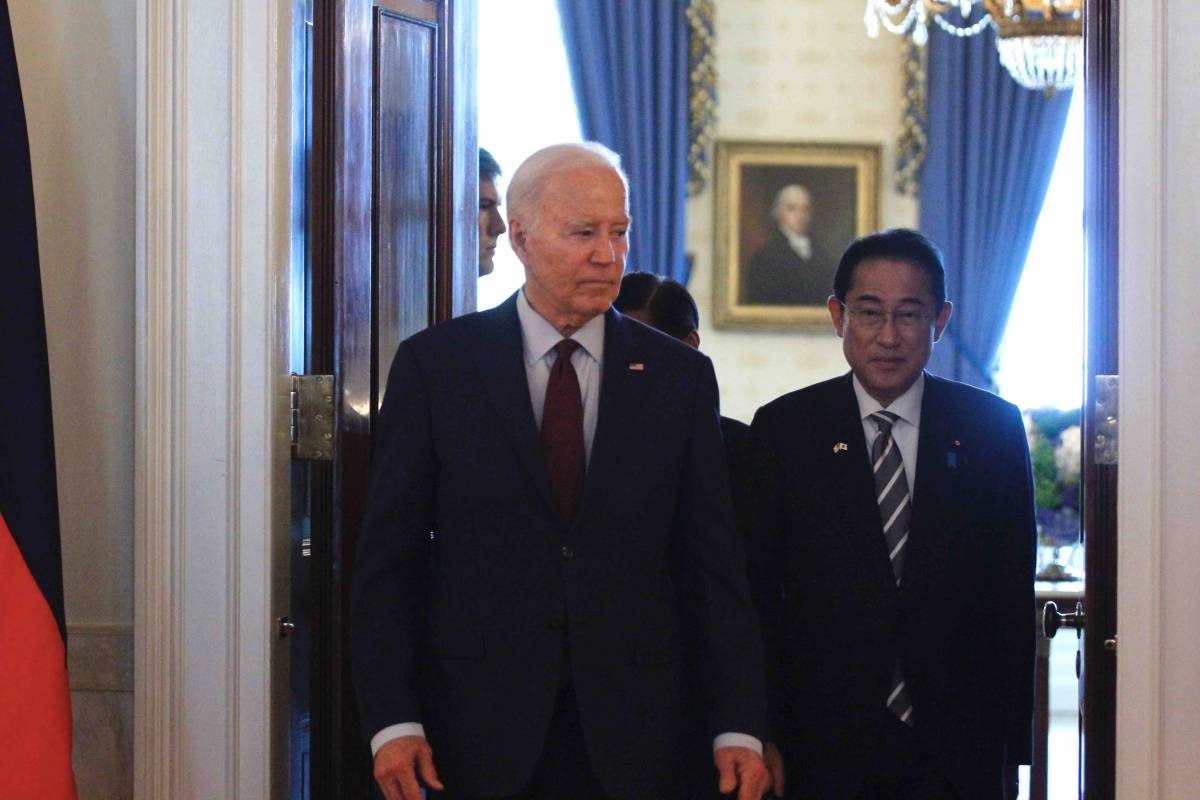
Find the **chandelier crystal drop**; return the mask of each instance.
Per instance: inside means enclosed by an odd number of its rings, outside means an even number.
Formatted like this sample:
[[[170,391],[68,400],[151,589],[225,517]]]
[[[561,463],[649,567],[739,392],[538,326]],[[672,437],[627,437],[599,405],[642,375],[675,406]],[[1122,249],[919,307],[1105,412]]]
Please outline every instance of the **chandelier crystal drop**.
[[[1082,32],[1083,0],[867,0],[864,20],[868,35],[875,39],[882,28],[899,35],[910,35],[915,44],[922,47],[927,43],[930,25],[935,25],[947,33],[959,37],[975,36],[990,26],[997,31],[996,45],[1001,62],[1016,81],[1026,88],[1043,90],[1070,89],[1082,73],[1083,55]],[[978,7],[983,12],[972,20]]]

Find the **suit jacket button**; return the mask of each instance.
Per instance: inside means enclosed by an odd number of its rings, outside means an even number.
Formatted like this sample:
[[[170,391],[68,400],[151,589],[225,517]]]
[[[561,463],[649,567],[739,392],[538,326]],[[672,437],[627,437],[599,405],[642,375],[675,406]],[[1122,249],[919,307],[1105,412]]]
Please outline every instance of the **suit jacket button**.
[[[547,627],[550,631],[559,632],[563,631],[565,628],[565,620],[561,617],[552,617],[547,620]]]
[[[574,558],[575,554],[572,548],[568,546],[563,546],[561,550],[561,556],[563,560],[570,560]]]

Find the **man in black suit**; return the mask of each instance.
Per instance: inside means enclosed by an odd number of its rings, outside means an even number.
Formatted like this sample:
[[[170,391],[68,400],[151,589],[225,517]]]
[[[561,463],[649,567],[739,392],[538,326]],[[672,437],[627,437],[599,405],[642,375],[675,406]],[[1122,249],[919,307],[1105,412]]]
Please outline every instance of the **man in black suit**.
[[[389,799],[417,800],[419,782],[452,798],[681,798],[686,790],[687,686],[694,668],[703,686],[721,788],[757,800],[771,783],[760,753],[765,720],[761,641],[733,522],[711,362],[696,352],[610,310],[624,267],[629,223],[626,180],[612,151],[593,145],[557,145],[535,153],[515,172],[508,191],[510,240],[527,273],[525,287],[501,306],[440,325],[402,342],[392,366],[379,422],[370,493],[352,580],[352,665],[364,728],[373,745],[376,781]],[[695,661],[688,660],[684,643],[697,628],[702,647]]]
[[[812,237],[810,231],[813,214],[813,199],[810,191],[802,184],[788,184],[777,192],[771,208],[771,217],[775,225],[767,240],[750,258],[743,277],[740,303],[755,305],[821,305],[828,295],[833,269],[833,259]]]
[[[1034,631],[1033,581],[1035,531],[1029,458],[1021,415],[1016,407],[991,394],[923,372],[933,348],[950,318],[941,255],[933,244],[915,231],[892,230],[862,238],[850,246],[839,263],[828,307],[851,373],[778,398],[755,414],[751,436],[754,501],[752,576],[766,632],[770,739],[779,747],[768,751],[778,790],[781,752],[787,797],[828,799],[999,800],[1011,789],[1016,765],[1031,762]]]

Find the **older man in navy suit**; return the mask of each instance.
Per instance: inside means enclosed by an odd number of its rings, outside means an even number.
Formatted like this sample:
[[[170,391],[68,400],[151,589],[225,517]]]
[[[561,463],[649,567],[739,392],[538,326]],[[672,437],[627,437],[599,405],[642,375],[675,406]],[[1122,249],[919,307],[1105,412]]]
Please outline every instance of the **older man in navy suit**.
[[[783,396],[759,410],[751,427],[754,574],[767,636],[770,737],[779,750],[769,749],[777,792],[809,800],[1000,800],[1011,788],[1016,766],[1030,762],[1035,631],[1033,583],[1035,531],[1029,458],[1021,415],[1016,407],[987,392],[930,375],[923,370],[951,315],[940,252],[915,231],[893,230],[858,239],[842,256],[827,305],[851,373]]]
[[[451,798],[684,798],[690,669],[703,686],[716,769],[711,780],[743,800],[758,800],[771,782],[760,754],[765,721],[761,641],[734,526],[711,362],[695,351],[610,309],[623,273],[629,226],[626,180],[613,153],[591,143],[540,150],[516,170],[507,193],[510,240],[526,271],[525,287],[498,308],[448,322],[402,342],[392,365],[380,418],[369,500],[353,578],[352,663],[364,727],[375,752],[375,777],[387,799],[417,800],[420,784]]]

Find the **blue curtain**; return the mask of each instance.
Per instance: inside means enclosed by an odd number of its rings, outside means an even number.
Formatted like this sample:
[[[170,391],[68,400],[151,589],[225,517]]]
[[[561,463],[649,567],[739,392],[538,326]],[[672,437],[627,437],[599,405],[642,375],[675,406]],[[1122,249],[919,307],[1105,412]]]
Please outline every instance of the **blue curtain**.
[[[687,194],[688,71],[687,0],[660,0],[632,3],[627,0],[558,0],[562,26],[584,138],[599,141],[619,153],[630,182],[630,212],[633,219],[628,270],[653,272],[687,283],[689,269],[685,256],[685,206]]]
[[[948,333],[935,349],[930,368],[938,374],[990,389],[997,355],[1057,155],[1070,101],[1070,91],[1050,96],[1018,86],[999,61],[993,31],[961,40],[933,27],[928,44],[928,149],[920,180],[920,228],[944,250],[949,297],[955,305]]]

